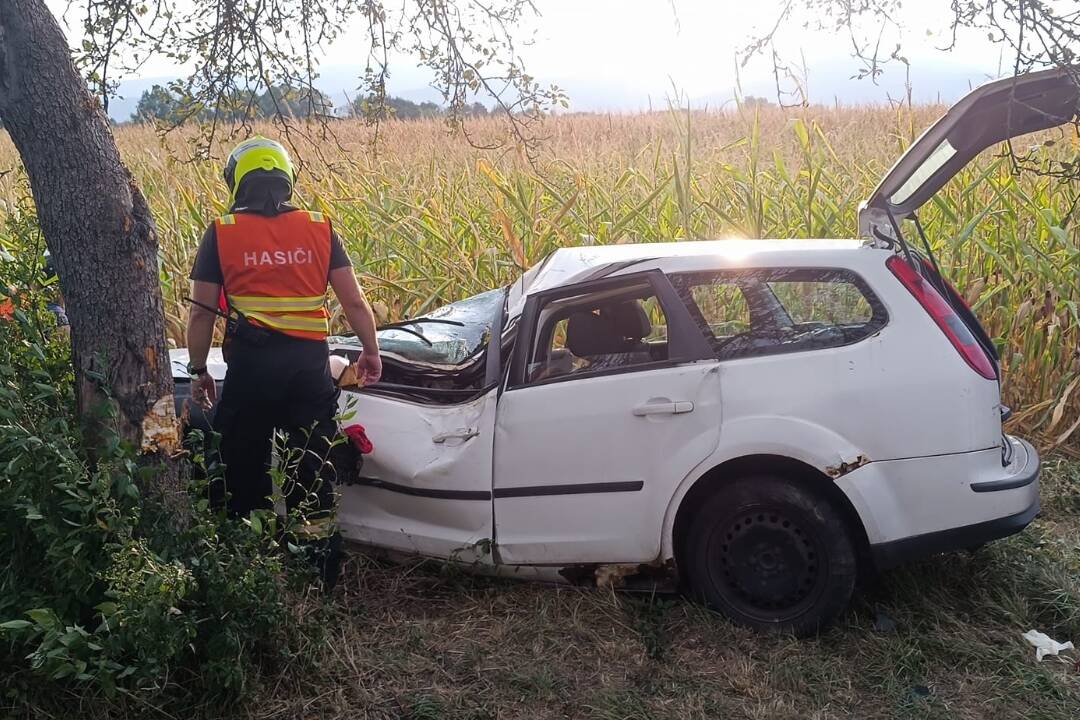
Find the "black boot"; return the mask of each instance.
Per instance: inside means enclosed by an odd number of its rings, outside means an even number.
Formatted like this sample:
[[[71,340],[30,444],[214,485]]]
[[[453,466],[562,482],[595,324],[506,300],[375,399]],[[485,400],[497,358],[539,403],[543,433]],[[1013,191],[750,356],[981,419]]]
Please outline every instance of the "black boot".
[[[331,591],[337,584],[340,574],[341,565],[344,558],[343,539],[340,533],[336,532],[328,538],[312,543],[312,551],[311,558],[322,582],[324,591]]]

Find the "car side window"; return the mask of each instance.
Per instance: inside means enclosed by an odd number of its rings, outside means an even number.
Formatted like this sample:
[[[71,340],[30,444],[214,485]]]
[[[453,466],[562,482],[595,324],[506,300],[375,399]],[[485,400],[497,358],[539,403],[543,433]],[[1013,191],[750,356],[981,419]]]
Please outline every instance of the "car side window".
[[[530,383],[607,371],[624,371],[669,360],[667,319],[661,304],[648,283],[617,289],[553,299],[540,308],[535,341],[526,368],[526,382]]]
[[[873,311],[865,296],[853,283],[841,281],[790,281],[780,280],[768,282],[769,289],[784,307],[795,325],[815,324],[838,326],[855,326],[872,321]]]
[[[749,305],[741,289],[735,282],[712,281],[689,286],[690,299],[699,310],[713,339],[725,338],[749,331],[751,326],[751,319]]]
[[[718,357],[724,359],[823,349],[851,344],[876,333],[888,320],[884,307],[861,278],[848,270],[805,268],[770,268],[672,275],[671,279],[691,314],[712,343]]]

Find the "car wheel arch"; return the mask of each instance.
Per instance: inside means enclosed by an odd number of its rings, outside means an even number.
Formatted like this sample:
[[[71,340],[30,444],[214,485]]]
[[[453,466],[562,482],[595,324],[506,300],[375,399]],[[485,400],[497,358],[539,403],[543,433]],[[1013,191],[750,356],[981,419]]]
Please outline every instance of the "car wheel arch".
[[[802,461],[782,455],[754,454],[729,459],[705,471],[688,488],[679,500],[671,526],[669,552],[677,567],[684,554],[684,542],[697,510],[702,507],[706,498],[739,479],[754,475],[772,475],[795,481],[810,484],[814,492],[833,505],[843,518],[851,534],[858,557],[860,574],[871,567],[868,536],[862,520],[847,494],[824,472]]]

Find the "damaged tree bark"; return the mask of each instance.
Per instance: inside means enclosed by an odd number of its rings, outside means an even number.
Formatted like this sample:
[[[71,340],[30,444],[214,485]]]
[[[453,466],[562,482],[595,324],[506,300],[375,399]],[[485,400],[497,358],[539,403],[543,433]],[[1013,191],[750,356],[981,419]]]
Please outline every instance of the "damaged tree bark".
[[[0,116],[26,168],[41,228],[55,264],[70,320],[78,409],[91,455],[116,431],[122,440],[142,449],[145,460],[163,467],[154,484],[175,519],[182,519],[186,500],[177,463],[170,458],[178,446],[178,432],[172,398],[173,386],[167,349],[158,268],[158,244],[155,226],[146,201],[122,163],[105,114],[75,68],[66,39],[44,0],[0,0]]]

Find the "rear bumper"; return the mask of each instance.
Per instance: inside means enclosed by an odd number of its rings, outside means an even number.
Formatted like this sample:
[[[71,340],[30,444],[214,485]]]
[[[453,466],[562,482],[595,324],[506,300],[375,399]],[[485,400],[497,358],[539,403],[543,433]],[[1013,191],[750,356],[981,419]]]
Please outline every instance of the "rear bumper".
[[[962,454],[870,463],[837,481],[852,502],[863,521],[873,561],[880,568],[887,568],[933,554],[974,547],[1022,531],[1038,514],[1040,509],[1039,490],[1040,460],[1035,448],[1021,439],[1006,436],[1011,462],[1003,467],[1001,448]]]
[[[892,568],[910,561],[940,553],[977,547],[990,541],[1000,539],[1020,532],[1034,520],[1040,511],[1040,503],[1037,497],[1031,506],[1017,514],[983,522],[874,545],[870,548],[873,561],[878,569]]]
[[[970,486],[971,490],[977,493],[998,492],[1026,487],[1038,481],[1041,470],[1041,460],[1036,449],[1028,441],[1005,435],[1005,440],[1013,446],[1011,454],[1012,460],[1009,467],[1020,464],[1018,471],[998,479],[973,482]],[[1022,458],[1017,455],[1023,453]]]

